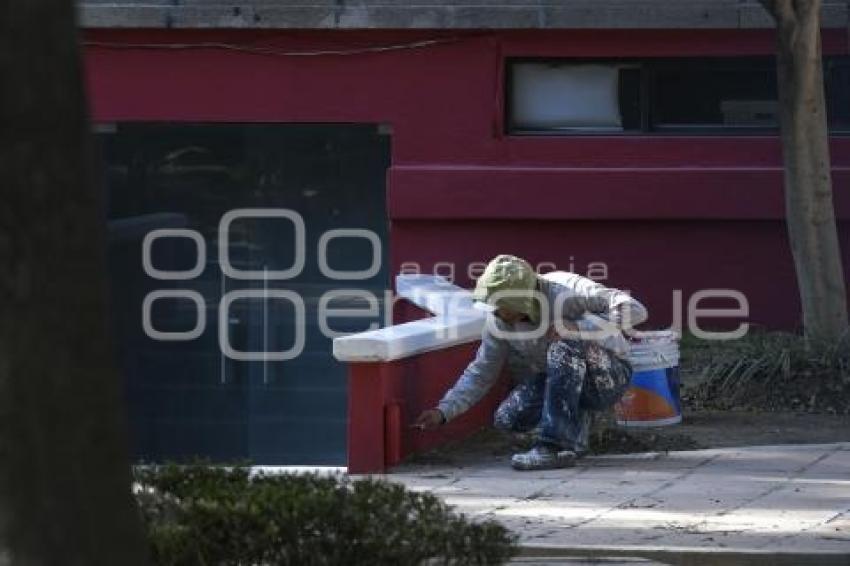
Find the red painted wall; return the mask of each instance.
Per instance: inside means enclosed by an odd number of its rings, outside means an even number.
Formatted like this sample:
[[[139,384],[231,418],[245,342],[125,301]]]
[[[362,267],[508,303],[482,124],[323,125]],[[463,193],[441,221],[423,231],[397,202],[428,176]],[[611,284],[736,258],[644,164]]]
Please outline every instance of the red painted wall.
[[[348,471],[355,474],[380,472],[399,463],[412,454],[423,453],[445,443],[458,440],[481,428],[491,426],[494,411],[509,391],[510,379],[505,375],[479,403],[453,421],[435,430],[425,431],[412,428],[411,424],[420,413],[435,406],[475,354],[478,341],[386,363],[349,363],[349,382]]]
[[[404,262],[417,261],[427,270],[439,261],[456,263],[459,285],[469,285],[465,266],[505,251],[580,271],[591,261],[608,263],[610,284],[630,289],[650,307],[652,327],[670,323],[674,289],[683,289],[685,299],[698,288],[715,287],[739,289],[749,297],[752,321],[774,327],[794,328],[800,320],[796,285],[784,227],[780,146],[775,136],[607,136],[515,137],[502,134],[502,73],[504,56],[617,57],[764,54],[773,53],[772,31],[630,30],[460,32],[438,31],[135,31],[89,31],[86,58],[93,115],[97,121],[378,122],[392,125],[392,167],[387,175],[392,273]],[[846,265],[850,268],[850,137],[832,139],[836,198]],[[344,55],[291,56],[279,54],[396,45],[435,37],[446,42],[429,47]],[[220,48],[162,49],[160,43],[235,45],[275,49],[277,56]],[[829,30],[823,38],[826,53],[848,53],[848,32]]]

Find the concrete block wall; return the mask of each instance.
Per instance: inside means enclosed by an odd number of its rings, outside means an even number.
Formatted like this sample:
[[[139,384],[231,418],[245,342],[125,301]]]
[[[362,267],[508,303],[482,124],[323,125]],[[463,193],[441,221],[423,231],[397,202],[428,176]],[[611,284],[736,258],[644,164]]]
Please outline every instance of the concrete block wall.
[[[415,0],[362,0],[246,1],[224,2],[220,0],[81,0],[79,4],[81,25],[88,28],[253,28],[286,29],[560,29],[571,28],[606,29],[746,29],[773,27],[773,22],[757,0],[580,0],[564,1],[542,0]],[[825,0],[822,17],[824,28],[844,28],[848,27],[848,0]]]

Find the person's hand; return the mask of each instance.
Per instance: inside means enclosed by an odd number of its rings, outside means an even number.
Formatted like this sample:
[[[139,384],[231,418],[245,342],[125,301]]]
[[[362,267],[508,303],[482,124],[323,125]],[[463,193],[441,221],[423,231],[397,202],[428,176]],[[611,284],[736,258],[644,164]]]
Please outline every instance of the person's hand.
[[[422,412],[412,426],[421,430],[432,430],[437,428],[445,422],[445,418],[443,414],[439,409],[434,408]]]

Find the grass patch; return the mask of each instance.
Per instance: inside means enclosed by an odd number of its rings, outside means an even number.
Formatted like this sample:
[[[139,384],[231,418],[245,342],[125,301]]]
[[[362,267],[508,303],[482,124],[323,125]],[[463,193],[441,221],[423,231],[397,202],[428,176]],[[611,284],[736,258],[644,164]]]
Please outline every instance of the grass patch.
[[[686,386],[683,395],[683,402],[694,409],[790,411],[835,414],[850,414],[850,336],[832,344],[810,345],[799,335],[782,332],[751,331],[741,339],[729,341],[705,341],[686,335],[681,342],[681,369]]]

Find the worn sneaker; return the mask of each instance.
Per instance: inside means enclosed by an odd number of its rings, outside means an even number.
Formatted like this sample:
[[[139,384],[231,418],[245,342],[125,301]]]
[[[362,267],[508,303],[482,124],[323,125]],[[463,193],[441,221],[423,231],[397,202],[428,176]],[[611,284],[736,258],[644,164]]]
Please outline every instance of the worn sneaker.
[[[576,456],[575,452],[568,450],[558,450],[553,447],[542,444],[537,444],[527,452],[519,453],[513,455],[511,461],[512,467],[517,470],[537,470],[552,469],[570,467],[575,465]]]

